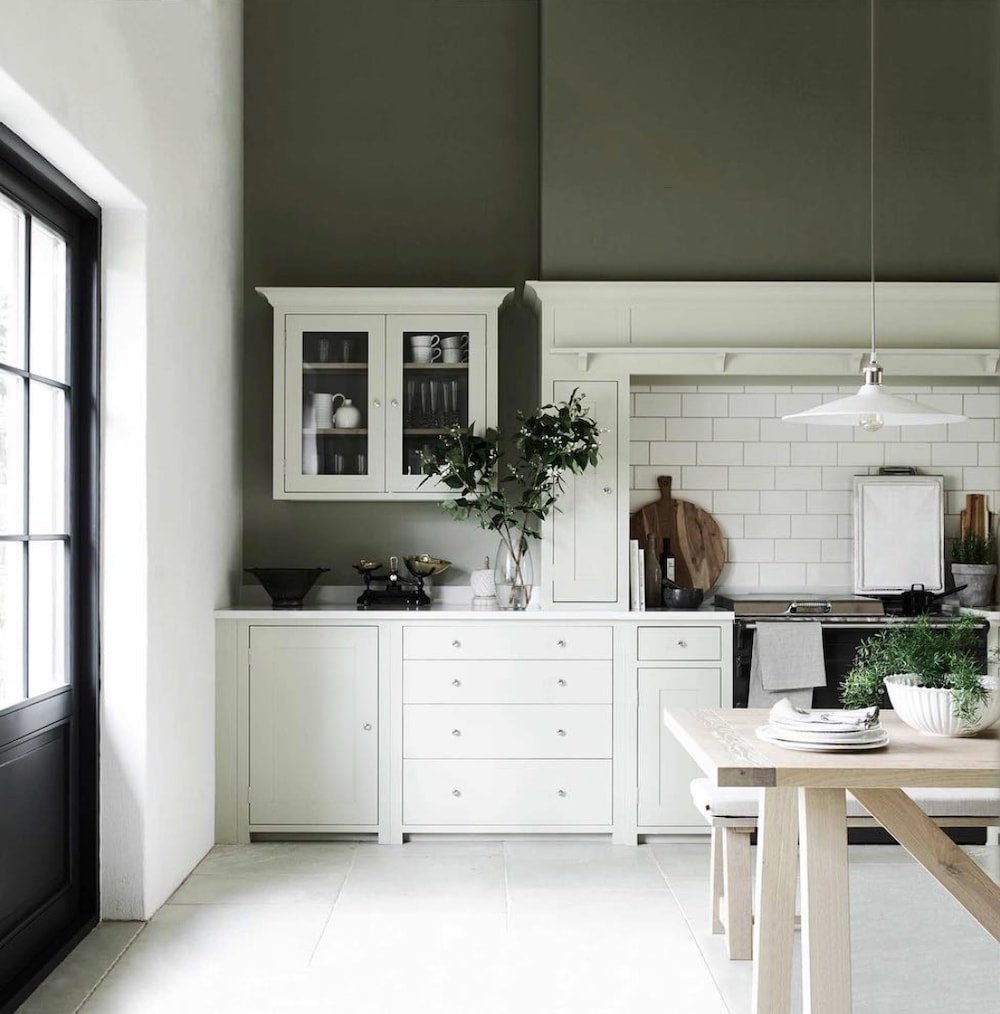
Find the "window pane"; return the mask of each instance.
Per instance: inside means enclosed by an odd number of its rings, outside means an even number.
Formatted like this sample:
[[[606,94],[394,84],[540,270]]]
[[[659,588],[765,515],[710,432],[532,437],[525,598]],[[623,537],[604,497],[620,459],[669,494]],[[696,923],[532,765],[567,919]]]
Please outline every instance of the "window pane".
[[[67,248],[64,240],[33,218],[31,224],[30,339],[30,369],[33,373],[61,381],[65,381],[66,337]]]
[[[0,534],[22,534],[24,529],[24,380],[12,374],[0,372]]]
[[[30,382],[29,391],[30,404],[29,411],[30,438],[29,443],[29,529],[32,534],[62,534],[67,532],[67,516],[65,492],[66,395],[62,390],[37,382]]]
[[[24,698],[23,661],[24,628],[23,605],[23,577],[24,543],[0,543],[0,708],[8,706]]]
[[[66,683],[66,615],[65,572],[67,543],[61,542],[33,542],[29,544],[28,558],[29,574],[28,636],[29,697],[38,695]]]
[[[25,218],[20,208],[0,194],[0,360],[16,367],[24,368],[24,340]]]

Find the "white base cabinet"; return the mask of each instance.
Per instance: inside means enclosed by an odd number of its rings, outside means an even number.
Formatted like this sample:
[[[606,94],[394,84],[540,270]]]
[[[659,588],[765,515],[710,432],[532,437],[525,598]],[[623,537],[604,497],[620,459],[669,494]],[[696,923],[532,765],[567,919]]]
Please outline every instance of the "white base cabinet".
[[[336,627],[255,626],[250,629],[249,704],[249,825],[255,827],[361,826],[376,829],[378,822],[378,629],[340,626]]]

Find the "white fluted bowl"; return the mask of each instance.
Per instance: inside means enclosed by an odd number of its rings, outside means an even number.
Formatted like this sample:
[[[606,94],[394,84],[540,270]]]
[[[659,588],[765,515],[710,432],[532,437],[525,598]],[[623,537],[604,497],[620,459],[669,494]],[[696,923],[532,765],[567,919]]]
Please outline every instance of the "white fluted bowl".
[[[994,725],[1000,718],[1000,695],[997,678],[982,676],[982,683],[990,689],[990,696],[979,706],[973,723],[964,723],[955,717],[953,707],[953,694],[950,689],[932,688],[919,685],[917,676],[911,674],[887,675],[885,683],[892,707],[903,722],[913,728],[930,735],[955,738],[973,735]]]

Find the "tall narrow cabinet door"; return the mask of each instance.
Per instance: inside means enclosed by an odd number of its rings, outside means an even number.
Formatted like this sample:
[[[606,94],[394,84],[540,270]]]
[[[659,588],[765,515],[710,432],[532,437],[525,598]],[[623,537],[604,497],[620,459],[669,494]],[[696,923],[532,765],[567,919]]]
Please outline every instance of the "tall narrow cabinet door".
[[[375,627],[257,627],[250,629],[250,719],[249,723],[250,825],[376,825],[378,820],[378,633]]]
[[[474,314],[428,313],[388,316],[387,323],[386,395],[388,400],[386,439],[386,465],[387,489],[394,492],[421,492],[436,500],[450,492],[435,480],[424,483],[422,457],[449,428],[475,426],[478,433],[493,423],[487,402],[488,379],[487,316]]]
[[[693,805],[689,789],[690,782],[703,773],[664,725],[662,716],[665,708],[720,707],[722,671],[718,668],[643,668],[638,671],[638,823],[639,827],[656,826],[688,827],[700,831],[707,827],[704,818]]]
[[[384,388],[385,318],[379,315],[345,314],[289,314],[284,317],[284,411],[275,413],[277,420],[283,420],[283,433],[275,435],[284,445],[281,492],[316,493],[356,493],[378,491],[384,488]]]
[[[580,389],[601,432],[601,457],[597,466],[589,468],[578,476],[570,476],[552,521],[552,602],[617,602],[619,541],[618,534],[618,383],[613,381],[575,382],[556,381],[552,387],[555,401],[567,401],[576,387]]]

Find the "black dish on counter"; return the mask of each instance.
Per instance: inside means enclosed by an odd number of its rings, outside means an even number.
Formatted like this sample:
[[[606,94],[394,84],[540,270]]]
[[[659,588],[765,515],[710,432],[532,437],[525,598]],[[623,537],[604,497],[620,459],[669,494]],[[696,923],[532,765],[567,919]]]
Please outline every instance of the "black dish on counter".
[[[246,568],[245,572],[256,577],[272,600],[272,609],[301,609],[305,595],[310,591],[321,575],[330,568]]]
[[[697,588],[689,588],[677,586],[671,587],[664,583],[661,594],[663,609],[680,609],[691,610],[696,609],[702,604],[705,594],[704,590]]]

